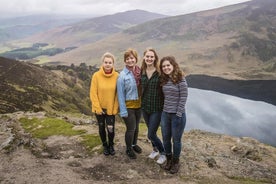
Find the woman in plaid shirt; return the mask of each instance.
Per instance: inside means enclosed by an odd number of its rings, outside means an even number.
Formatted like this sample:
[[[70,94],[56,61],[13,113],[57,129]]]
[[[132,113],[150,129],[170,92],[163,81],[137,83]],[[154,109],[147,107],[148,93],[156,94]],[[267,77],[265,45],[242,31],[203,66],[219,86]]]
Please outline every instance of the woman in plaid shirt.
[[[160,84],[160,75],[159,68],[158,64],[159,64],[158,56],[155,50],[149,47],[144,53],[141,69],[142,77],[141,75],[142,93],[142,104],[141,106],[144,119],[148,128],[148,137],[152,144],[153,148],[153,152],[149,156],[152,160],[160,154],[160,155],[157,161],[158,164],[163,164],[166,160],[165,151],[163,145],[161,141],[157,135],[157,131],[160,125],[161,116],[162,112],[163,104],[163,97],[162,90]]]

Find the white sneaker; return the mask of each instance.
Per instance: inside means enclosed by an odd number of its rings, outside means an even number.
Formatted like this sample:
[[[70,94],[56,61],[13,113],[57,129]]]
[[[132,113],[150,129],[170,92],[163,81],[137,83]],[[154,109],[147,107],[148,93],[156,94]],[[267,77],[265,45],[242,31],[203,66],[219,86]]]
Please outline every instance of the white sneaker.
[[[166,159],[167,160],[165,155],[160,155],[160,156],[157,161],[158,164],[162,164],[165,163]]]
[[[148,157],[152,159],[156,159],[154,158],[156,157],[160,154],[159,153],[158,151],[152,151],[152,152]]]

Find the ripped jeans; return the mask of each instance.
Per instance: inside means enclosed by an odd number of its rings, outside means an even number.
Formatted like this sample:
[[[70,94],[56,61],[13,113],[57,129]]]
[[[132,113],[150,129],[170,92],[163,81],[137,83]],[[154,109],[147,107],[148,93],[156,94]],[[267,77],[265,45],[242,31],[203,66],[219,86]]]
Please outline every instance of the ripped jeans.
[[[99,133],[103,146],[112,146],[114,145],[115,129],[115,116],[113,115],[109,115],[103,114],[101,115],[96,115],[96,116],[98,123],[99,129]],[[108,141],[107,143],[107,139],[106,134],[108,137]]]

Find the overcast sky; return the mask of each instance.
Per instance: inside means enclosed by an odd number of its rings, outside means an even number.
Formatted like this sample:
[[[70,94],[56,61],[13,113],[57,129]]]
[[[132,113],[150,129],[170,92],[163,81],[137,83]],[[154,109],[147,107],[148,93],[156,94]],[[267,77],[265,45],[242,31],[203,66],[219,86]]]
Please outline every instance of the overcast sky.
[[[176,15],[185,14],[198,11],[220,7],[232,4],[236,4],[242,2],[249,1],[247,0],[132,0],[128,1],[116,0],[0,0],[0,16],[2,17],[23,15],[38,14],[52,13],[59,14],[66,14],[99,16],[117,13],[118,12],[123,12],[128,10],[139,9],[146,10],[152,12],[159,13],[167,15]]]

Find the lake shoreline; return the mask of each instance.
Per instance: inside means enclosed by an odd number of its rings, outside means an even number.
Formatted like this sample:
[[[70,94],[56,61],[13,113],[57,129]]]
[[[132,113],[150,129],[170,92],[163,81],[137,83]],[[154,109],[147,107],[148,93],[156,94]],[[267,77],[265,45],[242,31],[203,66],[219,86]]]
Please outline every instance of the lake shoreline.
[[[265,101],[263,102],[269,103],[273,105],[276,105],[276,80],[231,80],[218,77],[211,76],[205,75],[187,75],[186,78],[189,87],[194,88],[206,90],[210,90],[238,97],[257,101]]]

